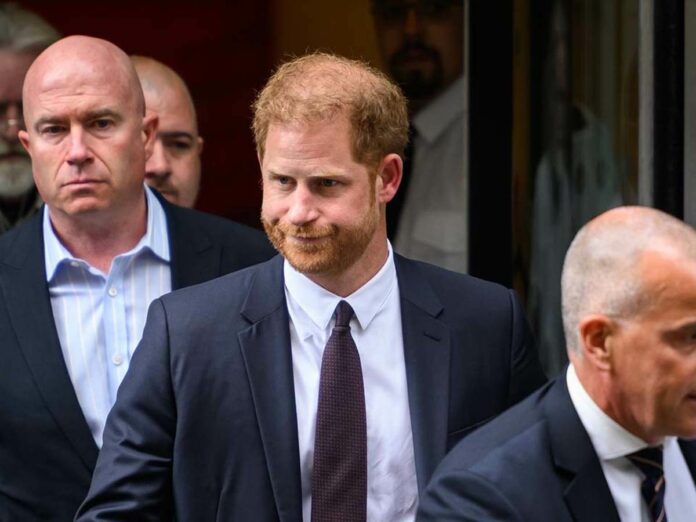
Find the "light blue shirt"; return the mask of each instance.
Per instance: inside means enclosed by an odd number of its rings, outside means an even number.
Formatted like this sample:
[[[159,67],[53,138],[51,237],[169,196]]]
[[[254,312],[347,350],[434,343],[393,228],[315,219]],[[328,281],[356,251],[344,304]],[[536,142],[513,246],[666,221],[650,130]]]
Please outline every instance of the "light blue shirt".
[[[171,290],[170,252],[166,219],[162,206],[150,189],[146,187],[147,215],[147,226],[145,234],[133,249],[114,258],[107,275],[71,254],[56,236],[50,221],[48,206],[43,217],[44,252],[47,281],[54,318],[66,366],[85,418],[97,445],[101,447],[104,424],[107,415],[114,403],[117,390],[129,366],[130,359],[142,335],[148,308],[152,301]]]

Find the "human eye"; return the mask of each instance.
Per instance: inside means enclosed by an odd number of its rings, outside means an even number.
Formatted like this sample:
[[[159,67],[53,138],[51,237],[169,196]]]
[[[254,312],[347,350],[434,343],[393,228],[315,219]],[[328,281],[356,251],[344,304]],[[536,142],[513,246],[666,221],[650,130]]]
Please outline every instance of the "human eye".
[[[164,146],[172,152],[173,154],[178,155],[184,154],[192,149],[193,145],[189,140],[183,139],[169,139],[163,141]]]
[[[667,331],[664,337],[669,344],[683,352],[694,352],[696,349],[696,325],[690,325],[692,324],[671,331]]]
[[[62,125],[56,124],[45,124],[40,127],[39,130],[40,135],[47,137],[54,137],[58,136],[62,134],[66,131],[66,127]]]
[[[312,187],[317,193],[321,193],[327,195],[331,195],[337,192],[342,185],[344,184],[341,180],[334,177],[317,177],[312,180]]]
[[[110,129],[113,125],[113,120],[106,118],[97,118],[91,122],[91,127],[98,131],[102,131]]]
[[[407,7],[398,2],[390,1],[380,1],[374,3],[374,14],[385,23],[392,24],[401,22],[405,19],[407,12]]]
[[[294,183],[294,179],[289,176],[277,174],[270,174],[269,179],[270,183],[281,190],[288,190],[292,187]]]

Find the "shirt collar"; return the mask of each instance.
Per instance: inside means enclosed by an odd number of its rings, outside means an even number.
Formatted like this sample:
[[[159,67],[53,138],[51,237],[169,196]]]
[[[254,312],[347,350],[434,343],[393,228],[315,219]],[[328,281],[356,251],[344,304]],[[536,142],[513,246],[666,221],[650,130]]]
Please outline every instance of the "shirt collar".
[[[628,455],[649,446],[646,442],[629,432],[610,417],[597,405],[584,388],[577,375],[574,366],[570,364],[566,373],[567,384],[571,400],[589,437],[600,460],[610,460]]]
[[[350,295],[344,298],[330,292],[312,281],[306,276],[296,270],[285,259],[284,266],[285,290],[315,327],[322,330],[328,330],[330,322],[333,317],[336,306],[341,299],[347,301],[353,309],[359,326],[363,330],[367,328],[374,318],[384,307],[388,299],[397,286],[396,273],[391,246],[388,242],[388,255],[384,264],[380,269],[367,283]],[[311,326],[300,321],[295,327],[300,338],[304,340],[312,335]]]
[[[170,252],[166,217],[162,205],[149,187],[145,186],[147,221],[146,232],[135,247],[128,252],[124,253],[119,256],[134,256],[146,248],[163,261],[170,263]],[[59,266],[67,262],[76,262],[88,266],[84,260],[75,257],[70,253],[57,236],[50,221],[50,210],[47,204],[44,208],[43,219],[44,254],[47,283],[53,279]]]
[[[461,118],[465,108],[466,84],[464,75],[454,82],[441,94],[422,109],[413,117],[412,124],[420,136],[430,143],[434,142],[450,125],[455,120]]]

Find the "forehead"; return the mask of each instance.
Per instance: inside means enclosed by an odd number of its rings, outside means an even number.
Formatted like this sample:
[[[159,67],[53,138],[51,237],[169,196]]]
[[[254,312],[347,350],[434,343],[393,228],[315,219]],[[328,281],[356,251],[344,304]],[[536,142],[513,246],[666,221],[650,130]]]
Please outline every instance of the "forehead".
[[[145,89],[144,93],[147,110],[156,114],[159,119],[159,126],[160,130],[185,130],[190,131],[194,130],[196,126],[195,115],[192,105],[186,93],[180,89],[167,87],[156,91],[155,90]]]
[[[17,100],[21,99],[21,94],[24,77],[31,64],[35,58],[35,54],[31,53],[20,53],[5,49],[0,49],[0,100]]]
[[[429,13],[434,10],[446,9],[452,7],[463,7],[462,0],[373,0],[372,5],[375,12],[378,16],[394,14],[390,9],[419,8],[425,11],[425,13]]]
[[[691,315],[696,315],[696,261],[689,259],[677,252],[669,250],[665,251],[648,251],[641,256],[638,263],[638,276],[641,280],[644,291],[648,292],[651,303],[650,310],[660,314],[673,314],[687,313]]]
[[[276,170],[289,174],[288,169],[295,169],[305,171],[343,170],[352,169],[359,165],[353,158],[351,147],[350,132],[350,124],[345,116],[340,116],[328,120],[306,123],[272,123],[269,128],[266,140],[265,153],[263,163],[268,170]]]
[[[49,68],[45,69],[41,75],[32,79],[32,85],[25,90],[24,110],[31,114],[35,111],[48,111],[54,113],[59,113],[93,109],[107,106],[113,110],[136,110],[135,96],[128,81],[117,72],[116,66],[111,74],[103,68],[93,67],[88,64],[76,62],[77,63],[58,63]]]
[[[272,122],[269,126],[266,141],[266,150],[281,150],[288,153],[304,154],[308,150],[331,148],[340,149],[350,144],[350,125],[347,118],[340,116],[326,120],[303,122]]]

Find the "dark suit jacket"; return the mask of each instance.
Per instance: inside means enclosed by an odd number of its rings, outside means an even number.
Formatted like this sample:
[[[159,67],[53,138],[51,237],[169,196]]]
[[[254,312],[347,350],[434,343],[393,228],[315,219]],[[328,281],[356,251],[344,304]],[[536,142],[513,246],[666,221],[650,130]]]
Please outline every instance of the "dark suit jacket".
[[[87,493],[98,450],[82,413],[66,368],[53,318],[45,272],[42,229],[42,211],[31,220],[0,237],[0,521],[70,520]],[[274,253],[262,233],[225,220],[168,204],[163,201],[170,238],[172,286],[178,288],[201,282],[269,258]]]
[[[570,399],[564,374],[457,445],[439,466],[421,500],[418,521],[585,522],[619,522],[618,514],[596,453]],[[679,441],[681,448],[692,475],[696,474],[696,442]]]
[[[107,422],[103,446],[87,500],[81,509],[79,520],[166,520],[174,514],[178,520],[301,521],[300,468],[288,315],[284,292],[281,256],[268,262],[161,298],[152,304],[144,335]],[[396,256],[395,260],[400,293],[407,382],[419,489],[424,487],[444,453],[471,428],[493,416],[538,387],[545,380],[529,342],[526,320],[513,293],[503,287]]]

